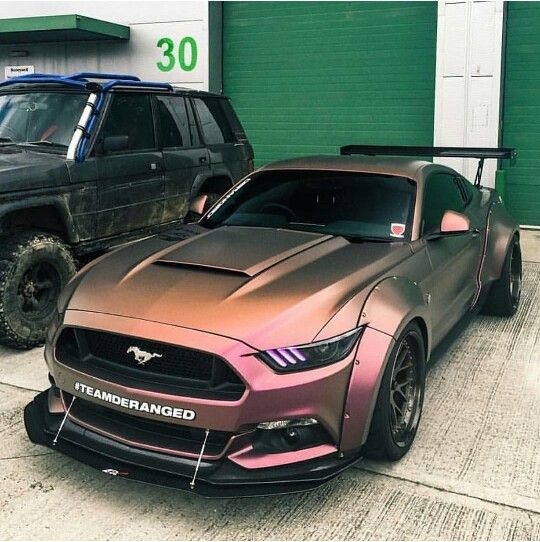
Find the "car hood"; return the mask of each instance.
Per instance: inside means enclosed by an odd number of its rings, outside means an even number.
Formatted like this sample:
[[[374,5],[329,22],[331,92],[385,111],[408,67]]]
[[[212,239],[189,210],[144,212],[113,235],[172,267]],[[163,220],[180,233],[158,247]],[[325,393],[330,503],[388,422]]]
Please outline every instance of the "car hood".
[[[0,196],[4,193],[27,190],[53,187],[65,184],[68,174],[64,156],[46,152],[38,152],[25,148],[12,145],[0,145]]]
[[[257,349],[308,343],[353,295],[370,290],[372,283],[410,254],[409,245],[401,243],[350,243],[345,238],[286,230],[244,227],[224,227],[209,231],[197,226],[187,228],[196,235],[176,242],[173,236],[159,236],[133,244],[114,252],[81,273],[73,283],[68,309],[104,313],[164,323],[208,332],[237,339]],[[352,321],[349,328],[353,329],[358,322]]]

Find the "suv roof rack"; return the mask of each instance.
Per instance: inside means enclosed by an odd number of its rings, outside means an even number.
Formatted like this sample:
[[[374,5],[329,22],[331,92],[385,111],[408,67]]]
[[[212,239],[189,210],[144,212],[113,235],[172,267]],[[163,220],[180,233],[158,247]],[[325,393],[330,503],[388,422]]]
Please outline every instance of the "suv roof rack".
[[[93,90],[107,91],[116,86],[140,88],[152,88],[173,91],[173,87],[167,83],[142,81],[139,77],[131,75],[125,74],[102,73],[96,72],[78,72],[71,75],[60,75],[36,73],[19,76],[0,82],[0,88],[13,85],[22,84],[58,84],[78,88]],[[93,79],[104,80],[101,84],[94,81],[89,81],[89,79]]]
[[[516,149],[512,148],[465,147],[434,147],[412,146],[358,145],[348,145],[340,148],[340,155],[355,155],[355,154],[372,156],[376,155],[381,156],[411,156],[434,157],[450,157],[473,158],[479,159],[478,167],[474,183],[476,187],[481,185],[480,184],[485,159],[515,159],[517,155]]]

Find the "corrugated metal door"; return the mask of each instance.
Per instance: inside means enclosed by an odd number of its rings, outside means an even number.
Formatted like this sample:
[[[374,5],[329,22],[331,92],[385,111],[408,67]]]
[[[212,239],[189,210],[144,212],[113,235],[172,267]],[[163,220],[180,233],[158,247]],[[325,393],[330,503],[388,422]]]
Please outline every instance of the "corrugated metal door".
[[[353,143],[431,145],[433,137],[437,2],[224,2],[223,42],[224,46],[224,92],[231,97],[253,145],[258,165],[289,156],[336,152],[340,145]]]
[[[508,2],[504,94],[503,139],[504,145],[518,148],[518,157],[514,166],[506,168],[506,181],[505,200],[510,211],[521,224],[540,225],[540,60],[540,3],[532,2]]]

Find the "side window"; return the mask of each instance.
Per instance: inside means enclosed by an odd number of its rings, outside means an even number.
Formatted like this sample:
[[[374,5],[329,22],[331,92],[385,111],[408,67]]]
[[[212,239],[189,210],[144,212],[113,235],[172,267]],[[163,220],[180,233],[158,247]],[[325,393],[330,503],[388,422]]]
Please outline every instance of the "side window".
[[[465,204],[459,187],[457,178],[452,175],[440,173],[433,175],[427,179],[423,203],[423,234],[428,234],[439,230],[443,214],[447,210],[453,210],[459,212],[464,210]]]
[[[233,130],[237,140],[246,140],[247,138],[244,129],[229,100],[227,99],[221,99],[221,105],[230,125]]]
[[[185,100],[182,96],[158,96],[156,98],[159,132],[159,140],[161,147],[166,148],[188,147],[192,146]]]
[[[223,100],[219,98],[195,98],[194,101],[205,138],[207,143],[211,144],[228,143],[237,141],[221,103]]]
[[[111,105],[101,133],[102,138],[113,136],[128,136],[128,151],[145,150],[155,149],[155,143],[153,117],[151,107],[150,96],[146,94],[132,93],[114,93],[112,99]]]
[[[188,114],[188,118],[190,131],[193,146],[198,146],[201,142],[199,131],[196,120],[192,102],[188,99],[186,99],[186,105]]]

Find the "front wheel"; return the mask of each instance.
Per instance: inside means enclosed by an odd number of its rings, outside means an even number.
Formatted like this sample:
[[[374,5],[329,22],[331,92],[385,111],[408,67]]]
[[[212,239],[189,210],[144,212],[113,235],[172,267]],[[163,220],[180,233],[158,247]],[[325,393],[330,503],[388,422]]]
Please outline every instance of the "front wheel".
[[[383,375],[367,441],[364,448],[364,455],[370,458],[396,461],[405,455],[410,448],[417,432],[422,410],[425,386],[425,353],[423,335],[417,324],[413,322],[407,326],[396,341]]]
[[[57,298],[64,287],[77,270],[70,250],[58,237],[44,233],[34,232],[22,232],[18,234],[0,239],[0,343],[20,349],[28,349],[44,343],[47,328],[55,315]]]
[[[508,249],[502,269],[501,276],[491,287],[485,304],[483,308],[484,313],[496,316],[510,316],[514,315],[518,308],[521,296],[522,278],[522,262],[521,251],[518,237],[514,237]]]

